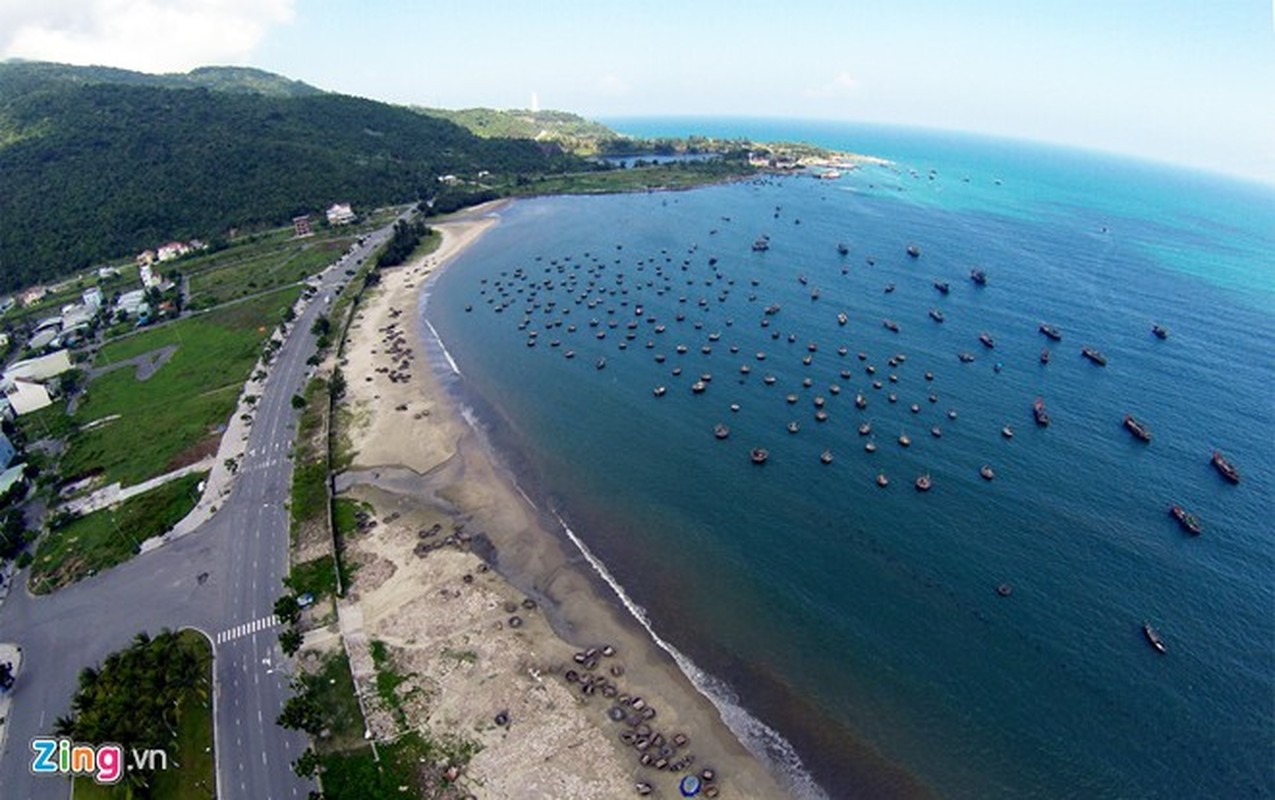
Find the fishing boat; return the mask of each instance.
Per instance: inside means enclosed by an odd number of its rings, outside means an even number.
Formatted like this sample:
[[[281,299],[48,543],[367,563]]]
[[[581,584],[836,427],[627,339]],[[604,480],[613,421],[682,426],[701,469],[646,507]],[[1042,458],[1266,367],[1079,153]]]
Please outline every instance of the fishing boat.
[[[1099,366],[1106,366],[1107,360],[1105,356],[1099,351],[1088,346],[1083,346],[1081,352],[1083,356]]]
[[[707,386],[706,382],[700,380],[696,380],[691,386],[691,391],[696,394],[702,393],[706,390]]]
[[[915,482],[915,486],[918,491],[924,492],[929,491],[932,487],[932,480],[929,474],[925,474],[918,477]]]
[[[830,450],[825,449],[821,454],[820,458],[821,462],[825,465],[831,464],[833,460],[833,456]]]
[[[979,340],[983,345],[989,349],[995,348],[995,344],[994,340],[988,332],[984,331],[979,334]]]
[[[875,480],[877,485],[882,488],[884,488],[888,486],[889,481],[887,477],[884,473],[878,473]]]
[[[666,393],[667,390],[665,386],[661,385],[654,387],[653,394],[656,397],[663,397]]]
[[[718,440],[726,439],[730,433],[730,429],[724,424],[719,423],[714,428],[714,435]]]
[[[843,242],[837,244],[837,251],[840,255],[844,256],[849,253],[849,247]]]
[[[976,285],[985,286],[987,282],[986,272],[978,268],[972,268],[970,274],[970,278]]]
[[[755,464],[764,464],[768,458],[768,451],[764,448],[754,448],[750,453],[750,460]]]
[[[763,252],[769,250],[769,237],[765,235],[762,235],[753,242],[752,249],[755,252]]]
[[[1050,423],[1050,418],[1042,398],[1037,397],[1033,404],[1033,413],[1036,424],[1042,427],[1047,427]]]
[[[600,357],[595,363],[596,370],[603,370],[606,366],[606,360],[604,357]]]
[[[979,474],[985,480],[990,481],[994,479],[995,475],[994,471],[989,465],[985,464],[980,467]]]
[[[1042,321],[1039,326],[1039,331],[1048,338],[1054,341],[1060,341],[1062,338],[1062,333],[1058,328]]]
[[[848,320],[847,316],[844,312],[840,312],[837,316],[837,320],[839,325],[843,326],[847,324]]]
[[[859,435],[864,436],[869,435],[872,431],[872,425],[868,422],[862,422],[858,427],[858,431]]]
[[[1187,511],[1178,505],[1174,504],[1169,509],[1170,514],[1184,530],[1193,535],[1199,535],[1202,531],[1202,526],[1197,517],[1193,514]]]
[[[928,313],[931,319],[938,323],[942,323],[945,321],[945,317],[942,311],[938,309],[931,308]]]
[[[883,327],[893,332],[897,333],[899,330],[899,325],[894,320],[888,319],[883,319]]]
[[[958,354],[958,359],[963,363],[969,363],[974,361],[975,357],[970,353],[966,351],[962,351],[962,352]]]
[[[1153,335],[1162,340],[1167,339],[1169,334],[1168,329],[1158,324],[1153,324],[1152,329]]]
[[[933,283],[934,288],[942,294],[947,295],[950,291],[950,286],[948,282],[936,279]]]
[[[887,293],[891,293],[895,291],[895,284],[892,282],[885,285],[884,292]]]
[[[906,249],[907,255],[915,259],[919,257],[921,253],[920,249],[917,245],[913,244],[909,244]]]
[[[1238,484],[1240,481],[1240,476],[1237,469],[1226,459],[1220,451],[1214,450],[1212,454],[1211,461],[1213,465],[1225,479],[1232,483]]]
[[[786,426],[789,433],[794,434],[799,431],[799,424],[795,421],[790,421]]]
[[[1143,631],[1146,638],[1152,647],[1162,654],[1167,653],[1167,648],[1160,635],[1148,622],[1144,622],[1143,627]]]
[[[1130,431],[1135,437],[1144,442],[1150,442],[1152,438],[1152,434],[1146,425],[1131,415],[1126,414],[1123,420],[1124,427]]]
[[[1007,423],[1001,430],[1002,436],[1007,439],[1012,439],[1014,435],[1013,427]]]
[[[903,447],[909,447],[911,443],[910,439],[906,433],[901,433],[898,439],[898,443]]]

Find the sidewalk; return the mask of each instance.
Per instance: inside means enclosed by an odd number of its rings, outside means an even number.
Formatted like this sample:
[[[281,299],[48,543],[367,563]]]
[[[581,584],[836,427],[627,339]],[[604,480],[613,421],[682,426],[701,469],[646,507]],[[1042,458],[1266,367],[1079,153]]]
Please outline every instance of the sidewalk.
[[[15,645],[7,643],[0,643],[0,663],[9,662],[13,663],[13,671],[14,677],[20,679],[22,658],[20,648]],[[12,691],[8,692],[0,692],[0,753],[4,753],[6,735],[8,730],[7,721],[12,700]]]

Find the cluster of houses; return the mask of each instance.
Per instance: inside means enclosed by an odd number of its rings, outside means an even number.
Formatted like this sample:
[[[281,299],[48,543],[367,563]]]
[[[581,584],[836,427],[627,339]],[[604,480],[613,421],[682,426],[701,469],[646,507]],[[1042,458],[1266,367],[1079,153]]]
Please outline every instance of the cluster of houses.
[[[352,223],[357,219],[350,203],[337,203],[328,208],[325,213],[326,220],[329,226],[338,226]],[[311,236],[313,232],[310,214],[304,214],[293,218],[294,235],[298,237]]]
[[[0,376],[0,416],[10,419],[51,405],[57,391],[51,380],[71,369],[72,365],[68,349],[60,349],[46,355],[15,362],[7,367]]]

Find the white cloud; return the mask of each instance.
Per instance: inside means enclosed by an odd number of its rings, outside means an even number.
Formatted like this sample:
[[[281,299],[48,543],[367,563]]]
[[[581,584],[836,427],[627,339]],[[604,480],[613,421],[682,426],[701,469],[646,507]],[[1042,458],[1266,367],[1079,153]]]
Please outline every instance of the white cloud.
[[[807,89],[805,95],[811,98],[832,98],[849,96],[857,91],[860,85],[859,80],[847,72],[842,71],[829,81]]]
[[[106,65],[150,72],[184,71],[201,65],[245,63],[270,27],[293,19],[295,0],[39,0],[0,0],[0,56],[80,64]]]

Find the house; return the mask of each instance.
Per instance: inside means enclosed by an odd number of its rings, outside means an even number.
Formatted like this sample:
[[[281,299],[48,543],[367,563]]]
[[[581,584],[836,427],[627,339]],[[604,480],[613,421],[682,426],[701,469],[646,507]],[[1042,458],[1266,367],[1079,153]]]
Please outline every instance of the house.
[[[119,269],[113,267],[106,266],[98,268],[97,272],[99,280],[105,280],[119,275],[120,273]]]
[[[438,177],[438,181],[449,186],[454,186],[460,183],[460,179],[455,175],[449,174]]]
[[[35,381],[42,381],[61,374],[71,369],[70,354],[65,350],[59,350],[48,355],[16,362],[9,366],[3,373],[5,379],[20,379]]]
[[[101,307],[103,303],[103,294],[99,288],[93,287],[83,292],[82,299],[85,306],[92,309],[95,314]]]
[[[136,256],[135,261],[138,266],[148,266],[152,264],[156,261],[157,255],[154,250],[147,249]]]
[[[355,216],[350,204],[346,203],[344,204],[335,204],[326,210],[326,217],[329,225],[342,225],[354,222]]]
[[[7,469],[11,463],[17,451],[12,443],[5,434],[0,433],[0,468]]]
[[[52,404],[52,398],[45,386],[37,382],[23,378],[12,379],[7,377],[0,379],[0,388],[16,416],[44,408]]]
[[[35,351],[41,350],[51,345],[58,337],[60,333],[60,327],[46,328],[35,333],[28,342],[28,348]]]
[[[146,302],[146,289],[139,289],[121,294],[116,303],[116,309],[130,316],[135,316],[138,312],[139,307]]]
[[[61,316],[51,316],[39,320],[36,324],[34,331],[39,332],[49,329],[59,329],[62,324],[62,320]]]
[[[163,262],[177,258],[190,252],[190,247],[185,243],[176,241],[172,241],[161,246],[157,249],[156,257],[159,262]]]
[[[39,286],[29,288],[20,295],[21,302],[25,306],[29,306],[39,301],[46,295],[48,290],[45,287]]]
[[[25,476],[26,464],[22,462],[0,473],[0,500],[5,500],[22,492],[26,486]]]
[[[159,286],[163,283],[163,278],[161,274],[155,271],[149,266],[143,266],[139,268],[139,275],[142,285],[146,288],[150,288]]]
[[[293,218],[294,236],[299,237],[303,237],[312,235],[310,216],[308,214],[298,216]]]
[[[87,326],[96,315],[96,309],[82,304],[75,304],[63,309],[63,313],[60,319],[62,331],[79,327]]]

